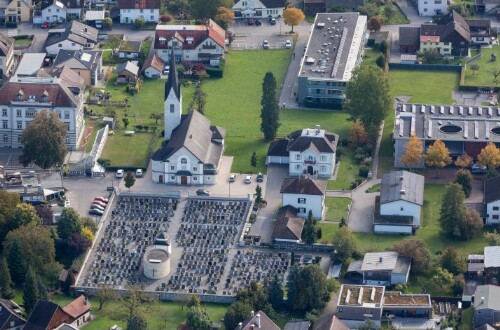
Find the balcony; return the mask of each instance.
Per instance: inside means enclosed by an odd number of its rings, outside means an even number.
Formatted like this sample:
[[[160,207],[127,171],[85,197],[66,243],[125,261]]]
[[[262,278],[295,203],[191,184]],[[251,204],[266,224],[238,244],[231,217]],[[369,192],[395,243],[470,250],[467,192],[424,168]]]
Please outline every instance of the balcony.
[[[309,165],[314,165],[316,164],[316,160],[304,160],[304,164]]]

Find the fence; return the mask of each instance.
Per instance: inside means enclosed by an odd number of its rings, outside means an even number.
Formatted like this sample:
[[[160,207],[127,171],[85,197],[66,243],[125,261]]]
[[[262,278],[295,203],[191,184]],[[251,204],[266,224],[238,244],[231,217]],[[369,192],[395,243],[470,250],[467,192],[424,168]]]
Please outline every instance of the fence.
[[[482,54],[481,49],[478,54],[474,56],[467,60],[466,59],[465,65],[469,65],[469,64],[473,63],[478,60],[482,57]]]
[[[322,252],[329,253],[335,251],[335,246],[328,244],[307,244],[292,242],[286,242],[276,241],[272,244],[272,248],[277,249],[283,249],[295,251],[301,251]]]
[[[415,70],[423,70],[440,71],[444,71],[459,72],[463,69],[461,65],[451,65],[429,64],[420,64],[398,63],[389,63],[389,69]]]

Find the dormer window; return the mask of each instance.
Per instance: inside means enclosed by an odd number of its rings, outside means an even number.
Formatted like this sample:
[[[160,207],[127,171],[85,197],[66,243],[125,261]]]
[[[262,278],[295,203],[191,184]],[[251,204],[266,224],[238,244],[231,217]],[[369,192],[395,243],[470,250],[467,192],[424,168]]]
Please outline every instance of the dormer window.
[[[188,37],[187,36],[186,41],[188,44],[192,44],[194,39],[193,37]]]
[[[47,101],[49,95],[47,91],[45,89],[42,95],[42,99],[43,101]]]
[[[159,37],[159,41],[161,45],[164,45],[166,42],[166,38],[164,37]]]
[[[21,90],[23,89],[19,90],[17,94],[17,98],[18,100],[22,100],[24,95],[24,92]]]

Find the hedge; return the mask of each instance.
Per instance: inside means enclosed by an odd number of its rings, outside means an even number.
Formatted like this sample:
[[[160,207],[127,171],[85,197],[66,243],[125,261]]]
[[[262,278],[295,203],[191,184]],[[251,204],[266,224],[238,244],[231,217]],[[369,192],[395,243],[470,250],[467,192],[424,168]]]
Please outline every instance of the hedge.
[[[225,66],[225,62],[224,60],[220,60],[220,63],[218,68],[216,68],[210,67],[206,68],[206,73],[212,78],[222,78],[223,76]]]

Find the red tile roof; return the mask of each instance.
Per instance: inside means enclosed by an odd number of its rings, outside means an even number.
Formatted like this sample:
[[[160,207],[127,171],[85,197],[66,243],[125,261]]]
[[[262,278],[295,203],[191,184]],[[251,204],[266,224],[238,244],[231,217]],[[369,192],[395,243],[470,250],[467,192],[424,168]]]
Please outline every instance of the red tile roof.
[[[41,100],[45,95],[46,99],[46,102],[52,103],[53,106],[62,107],[74,107],[77,103],[76,98],[70,91],[58,84],[48,84],[39,83],[41,84],[23,83],[7,83],[0,88],[0,104],[6,105],[12,102],[27,102],[33,96],[35,96],[37,100]]]
[[[146,60],[142,68],[142,71],[146,70],[148,67],[152,67],[161,72],[162,72],[165,65],[164,61],[159,57],[155,54],[153,52],[153,55],[149,56]]]
[[[69,304],[63,308],[64,311],[72,317],[76,319],[83,315],[89,311],[91,307],[90,303],[86,299],[84,295],[81,295]]]
[[[159,9],[161,4],[161,0],[118,0],[117,8],[121,9]]]
[[[160,24],[157,28],[155,34],[154,49],[167,49],[169,40],[175,37],[182,43],[182,49],[195,49],[197,46],[208,38],[210,38],[221,47],[225,47],[225,30],[223,29],[212,20],[209,20],[207,24],[205,25],[178,26],[178,29],[162,29]],[[189,37],[193,39],[191,43],[189,43],[185,40]],[[160,43],[160,37],[167,41]]]

